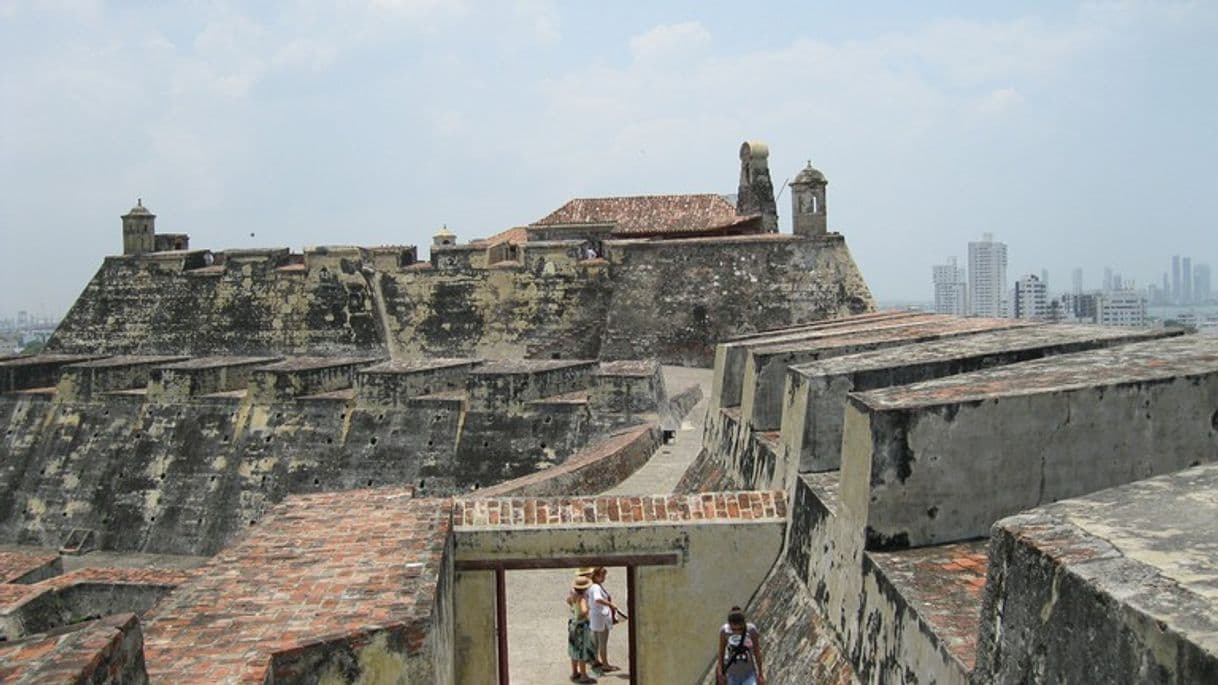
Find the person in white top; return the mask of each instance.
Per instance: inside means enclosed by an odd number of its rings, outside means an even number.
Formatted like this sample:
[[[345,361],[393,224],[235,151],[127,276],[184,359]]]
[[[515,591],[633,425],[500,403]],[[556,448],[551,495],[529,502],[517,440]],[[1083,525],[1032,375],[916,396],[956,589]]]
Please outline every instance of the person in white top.
[[[590,610],[589,627],[592,632],[597,649],[597,660],[592,664],[593,672],[607,673],[621,670],[618,666],[611,665],[608,660],[608,640],[610,630],[615,622],[619,611],[603,584],[607,576],[605,567],[597,567],[592,574],[593,584],[588,592]]]

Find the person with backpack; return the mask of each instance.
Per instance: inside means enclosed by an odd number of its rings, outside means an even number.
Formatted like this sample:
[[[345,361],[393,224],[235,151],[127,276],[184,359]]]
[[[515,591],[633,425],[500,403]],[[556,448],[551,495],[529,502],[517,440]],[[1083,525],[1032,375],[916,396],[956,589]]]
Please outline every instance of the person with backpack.
[[[717,667],[718,682],[728,685],[765,685],[761,646],[758,630],[754,623],[747,622],[744,612],[737,606],[733,606],[727,617],[727,622],[720,628]]]

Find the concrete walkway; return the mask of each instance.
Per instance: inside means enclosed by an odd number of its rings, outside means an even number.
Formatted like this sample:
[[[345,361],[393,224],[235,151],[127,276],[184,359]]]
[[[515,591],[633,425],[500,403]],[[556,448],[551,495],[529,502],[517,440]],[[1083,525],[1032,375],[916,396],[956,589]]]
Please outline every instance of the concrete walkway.
[[[564,601],[575,570],[514,571],[507,574],[509,679],[513,685],[558,685],[569,683],[570,663],[566,653],[566,623],[568,611]],[[687,415],[673,442],[663,446],[645,465],[616,487],[604,493],[618,495],[670,493],[700,451],[707,400],[711,391],[712,373],[711,369],[692,369],[677,367],[664,367],[665,384],[671,395],[696,383],[702,386],[703,398]],[[623,667],[622,671],[598,677],[600,683],[624,683],[628,681],[627,625],[623,623],[611,630],[609,654],[611,663]],[[610,568],[605,586],[621,609],[627,607],[625,568]]]

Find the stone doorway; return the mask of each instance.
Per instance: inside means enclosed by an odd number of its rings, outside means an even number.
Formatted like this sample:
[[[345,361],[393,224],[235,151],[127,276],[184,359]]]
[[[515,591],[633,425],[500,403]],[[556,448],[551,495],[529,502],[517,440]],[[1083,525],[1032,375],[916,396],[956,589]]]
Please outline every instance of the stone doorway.
[[[636,685],[638,648],[636,592],[638,566],[676,566],[680,560],[676,553],[626,556],[504,560],[489,562],[458,562],[457,569],[467,571],[493,571],[495,579],[495,634],[499,685],[514,683],[541,685],[569,683],[570,661],[567,652],[567,608],[563,602],[577,569],[584,566],[605,566],[608,573],[605,586],[630,619],[615,625],[610,634],[609,660],[622,670],[594,677],[601,683],[612,685]]]

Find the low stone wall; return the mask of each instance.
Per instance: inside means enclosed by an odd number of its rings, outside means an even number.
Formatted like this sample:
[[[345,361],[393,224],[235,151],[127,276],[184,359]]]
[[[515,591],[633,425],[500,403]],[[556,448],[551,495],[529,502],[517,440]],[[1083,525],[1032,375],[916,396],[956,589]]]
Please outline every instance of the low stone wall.
[[[663,440],[658,424],[650,423],[641,427],[624,431],[581,450],[561,464],[542,471],[469,493],[466,497],[591,495],[610,489],[624,480],[649,460]]]
[[[132,614],[123,614],[73,626],[69,629],[41,635],[0,646],[0,681],[16,683],[87,683],[91,685],[146,685],[149,681],[145,667],[141,626],[138,618]]]

